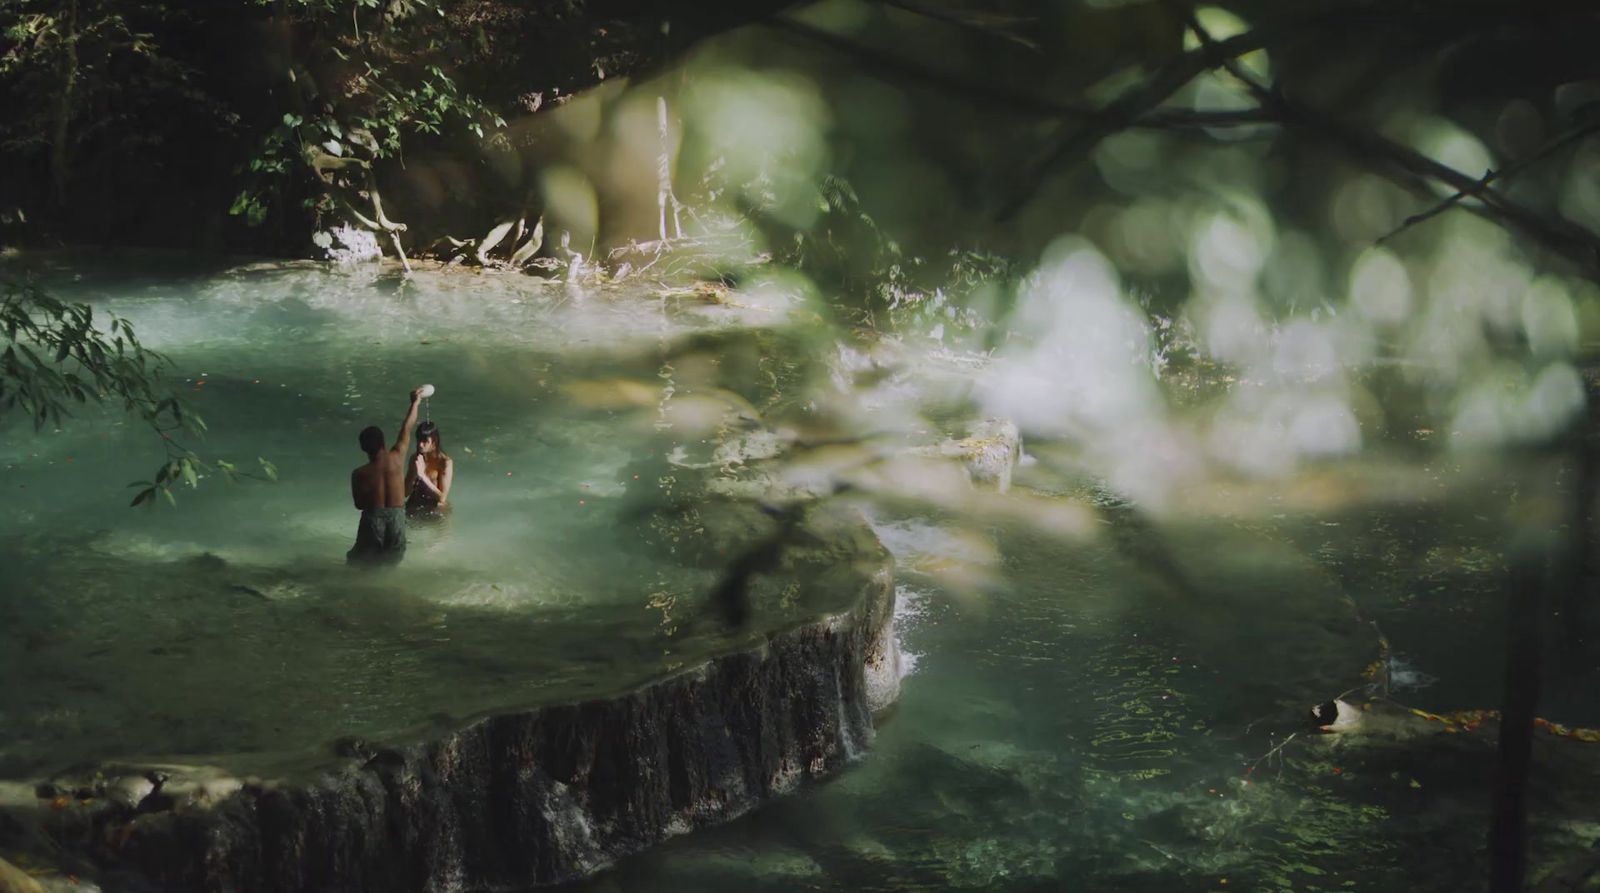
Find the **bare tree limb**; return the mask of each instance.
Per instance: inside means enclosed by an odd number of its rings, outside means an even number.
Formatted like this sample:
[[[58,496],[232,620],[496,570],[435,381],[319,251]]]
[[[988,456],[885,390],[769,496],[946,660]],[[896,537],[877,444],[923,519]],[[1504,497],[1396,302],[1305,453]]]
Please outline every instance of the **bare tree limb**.
[[[1408,217],[1392,230],[1376,240],[1374,244],[1381,245],[1410,228],[1444,213],[1468,197],[1476,196],[1481,190],[1497,180],[1505,180],[1531,167],[1567,145],[1600,130],[1600,119],[1565,132],[1550,140],[1532,154],[1498,171],[1490,170],[1476,181],[1478,188],[1470,191],[1462,189],[1425,211]]]
[[[1320,27],[1356,27],[1349,9],[1328,8],[1313,15],[1261,27],[1219,41],[1209,34],[1189,10],[1185,18],[1201,44],[1104,108],[1059,101],[1002,86],[983,83],[856,43],[837,34],[782,16],[765,22],[770,26],[852,57],[883,78],[924,84],[989,108],[1030,116],[1055,118],[1078,125],[1030,164],[1022,186],[1001,205],[995,217],[1005,221],[1021,209],[1047,171],[1067,160],[1087,153],[1104,138],[1127,128],[1205,129],[1266,124],[1295,125],[1324,135],[1347,153],[1367,163],[1398,167],[1424,181],[1443,183],[1458,192],[1442,206],[1402,225],[1415,225],[1472,196],[1483,202],[1482,214],[1519,230],[1590,271],[1600,269],[1600,239],[1579,226],[1534,211],[1489,188],[1489,183],[1504,178],[1585,133],[1600,130],[1600,122],[1565,135],[1515,167],[1476,179],[1373,131],[1346,124],[1288,99],[1279,91],[1255,80],[1237,64],[1238,57],[1265,47],[1271,37]],[[1259,99],[1257,108],[1208,112],[1159,108],[1171,95],[1205,71],[1219,68],[1229,72]]]
[[[1023,186],[1006,199],[995,216],[1002,221],[1012,218],[1030,199],[1035,185],[1047,172],[1065,160],[1086,154],[1107,137],[1130,126],[1153,110],[1201,73],[1221,65],[1224,61],[1265,47],[1267,31],[1255,29],[1216,43],[1205,44],[1185,54],[1142,84],[1128,91],[1108,105],[1083,128],[1060,137],[1029,165]]]
[[[1398,167],[1420,178],[1441,183],[1479,199],[1487,215],[1520,231],[1591,273],[1600,272],[1600,239],[1588,231],[1564,220],[1532,210],[1504,196],[1479,180],[1441,163],[1410,147],[1394,141],[1376,132],[1343,124],[1291,103],[1283,102],[1282,109],[1285,119],[1322,134],[1351,155],[1366,162]]]
[[[969,13],[965,16],[935,8],[912,0],[881,0],[885,5],[986,36],[1008,41],[1037,52],[1041,47],[1035,42],[1006,28],[1007,25],[1030,24],[1032,20],[1020,17],[994,13]]]
[[[1421,216],[1425,220],[1469,195],[1479,199],[1492,216],[1521,230],[1589,271],[1600,269],[1600,239],[1580,226],[1530,210],[1490,188],[1493,171],[1475,179],[1375,131],[1346,125],[1288,100],[1282,93],[1259,83],[1236,65],[1236,57],[1225,57],[1221,65],[1255,95],[1264,111],[1275,113],[1287,122],[1297,122],[1327,135],[1348,152],[1366,160],[1391,162],[1418,176],[1446,184],[1458,192],[1439,209]],[[1188,27],[1196,34],[1203,47],[1220,48],[1191,10],[1187,14]],[[1560,146],[1546,146],[1539,154],[1547,154]]]
[[[1221,67],[1248,89],[1259,101],[1264,112],[1281,100],[1277,90],[1262,84],[1240,67],[1238,55],[1221,54],[1220,59]],[[1195,8],[1190,6],[1180,8],[1186,28],[1195,34],[1202,47],[1221,52],[1215,39],[1199,20]]]
[[[862,64],[884,79],[923,84],[990,109],[1033,117],[1066,119],[1092,122],[1108,117],[1105,111],[1090,105],[1066,102],[1038,96],[1000,85],[983,83],[911,60],[878,51],[822,29],[784,17],[778,17],[765,22],[768,26],[825,46]],[[1270,123],[1273,119],[1261,110],[1197,112],[1185,110],[1162,110],[1129,122],[1118,122],[1118,126],[1158,129],[1209,128]]]
[[[1016,192],[998,208],[995,219],[1003,221],[1012,217],[1028,202],[1037,186],[1054,167],[1083,157],[1106,137],[1149,119],[1159,106],[1201,73],[1214,68],[1226,68],[1236,58],[1284,40],[1326,40],[1333,33],[1358,33],[1372,28],[1411,24],[1437,29],[1442,21],[1452,23],[1454,32],[1479,33],[1502,27],[1524,11],[1478,3],[1448,7],[1444,4],[1394,4],[1358,1],[1309,4],[1299,14],[1260,25],[1244,33],[1208,42],[1184,54],[1103,108],[1082,129],[1060,131],[1029,166]],[[1269,103],[1264,108],[1287,122],[1289,117]],[[1507,218],[1522,216],[1512,209]]]

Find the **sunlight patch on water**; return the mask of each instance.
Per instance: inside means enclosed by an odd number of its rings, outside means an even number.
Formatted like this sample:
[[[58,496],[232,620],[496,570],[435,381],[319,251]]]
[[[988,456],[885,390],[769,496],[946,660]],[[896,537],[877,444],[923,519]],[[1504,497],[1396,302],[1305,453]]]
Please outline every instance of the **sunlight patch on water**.
[[[992,560],[992,550],[966,536],[966,532],[925,521],[913,519],[888,522],[875,521],[873,527],[879,538],[899,562],[914,570],[931,562],[955,560],[974,562],[986,562]]]

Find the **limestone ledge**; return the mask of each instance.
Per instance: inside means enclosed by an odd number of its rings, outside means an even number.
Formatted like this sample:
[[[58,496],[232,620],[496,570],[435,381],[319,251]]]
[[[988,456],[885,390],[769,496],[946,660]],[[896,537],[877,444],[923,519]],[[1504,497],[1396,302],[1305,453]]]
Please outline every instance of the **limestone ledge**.
[[[80,867],[85,856],[104,872],[135,874],[165,891],[461,891],[524,888],[579,879],[676,834],[733,819],[772,797],[836,773],[870,744],[874,721],[898,696],[901,663],[893,631],[894,593],[891,559],[881,550],[857,576],[862,591],[849,610],[766,636],[763,642],[605,699],[491,715],[428,740],[376,751],[346,742],[343,757],[296,780],[239,779],[213,769],[171,766],[106,766],[26,790],[10,784],[0,805],[0,830],[39,829]]]

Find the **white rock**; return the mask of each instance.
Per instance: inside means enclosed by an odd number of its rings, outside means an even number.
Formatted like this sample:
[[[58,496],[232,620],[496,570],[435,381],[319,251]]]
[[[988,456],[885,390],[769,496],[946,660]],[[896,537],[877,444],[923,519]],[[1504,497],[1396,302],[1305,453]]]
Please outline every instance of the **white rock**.
[[[137,807],[155,788],[154,784],[147,778],[135,775],[121,778],[107,786],[106,797],[120,806],[131,809]]]
[[[1021,436],[1016,424],[1007,419],[989,418],[974,424],[968,437],[958,440],[948,440],[939,446],[939,454],[961,460],[974,484],[993,484],[1002,494],[1009,490],[1013,474],[1021,455]]]

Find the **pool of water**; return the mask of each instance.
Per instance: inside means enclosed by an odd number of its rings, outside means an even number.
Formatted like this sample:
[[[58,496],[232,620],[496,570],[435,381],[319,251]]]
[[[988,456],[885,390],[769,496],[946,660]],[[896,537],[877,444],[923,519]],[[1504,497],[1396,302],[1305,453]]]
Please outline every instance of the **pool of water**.
[[[247,466],[264,455],[281,469],[281,481],[181,490],[178,509],[128,510],[126,483],[147,476],[161,455],[153,436],[112,412],[35,435],[13,424],[0,442],[0,561],[0,778],[28,778],[92,758],[167,758],[267,771],[323,754],[338,737],[396,738],[494,709],[614,690],[744,640],[710,621],[704,599],[728,542],[677,543],[638,519],[674,498],[665,454],[707,462],[717,438],[662,429],[664,396],[704,412],[780,416],[809,399],[813,331],[772,342],[791,308],[769,301],[664,301],[643,290],[574,290],[517,276],[352,274],[302,266],[149,273],[78,266],[50,269],[46,280],[64,296],[106,302],[179,363],[183,388],[213,429],[203,451]],[[1522,471],[1504,462],[1380,444],[1368,456],[1265,482],[1201,481],[1160,521],[1119,534],[1109,513],[1074,536],[957,512],[867,506],[899,565],[901,635],[910,675],[872,750],[838,780],[785,798],[733,824],[676,839],[581,886],[583,890],[1459,890],[1481,885],[1492,737],[1442,734],[1314,735],[1304,717],[1309,706],[1361,685],[1387,636],[1394,698],[1434,712],[1498,706],[1505,508],[1521,497]],[[392,435],[409,388],[426,380],[440,389],[427,408],[457,464],[454,518],[414,530],[405,563],[391,572],[355,572],[342,563],[356,524],[347,494],[358,429],[376,422]],[[1543,873],[1599,842],[1600,746],[1541,741],[1534,780],[1534,861]],[[797,622],[854,595],[816,567],[761,583],[762,626]],[[1600,725],[1594,649],[1551,665],[1542,714],[1574,725]],[[1036,506],[1094,506],[1095,489],[1043,462],[1021,471],[1012,493]],[[926,424],[898,392],[855,418],[901,430]],[[909,374],[911,383],[969,375],[959,364]]]
[[[582,890],[807,890],[1462,890],[1482,887],[1494,738],[1431,732],[1426,721],[1371,735],[1318,735],[1305,720],[1309,705],[1363,684],[1363,671],[1380,654],[1374,622],[1392,645],[1392,694],[1397,702],[1433,711],[1498,707],[1502,657],[1502,507],[1513,498],[1516,476],[1492,463],[1435,459],[1428,463],[1358,462],[1316,469],[1276,486],[1233,488],[1225,512],[1169,520],[1157,527],[1167,553],[1194,585],[1177,592],[1143,558],[1106,537],[1064,541],[1028,528],[993,526],[984,531],[1000,559],[993,581],[982,593],[948,586],[940,569],[971,522],[953,517],[882,515],[876,525],[900,562],[902,644],[914,657],[898,708],[881,730],[871,754],[839,779],[733,824],[679,840],[626,862]],[[1533,861],[1539,876],[1592,857],[1600,836],[1591,803],[1600,789],[1600,746],[1541,738],[1538,743],[1532,793]],[[1542,713],[1567,723],[1600,725],[1593,651],[1586,661],[1551,672]],[[1035,473],[1018,480],[1021,491],[1060,492],[1060,482]],[[1409,486],[1384,486],[1399,471]]]
[[[93,302],[131,320],[147,344],[172,356],[183,392],[210,427],[198,450],[251,471],[262,456],[278,468],[278,482],[204,480],[198,489],[179,488],[177,506],[129,508],[128,482],[149,478],[164,454],[154,433],[117,413],[91,410],[56,430],[12,422],[0,443],[0,563],[7,569],[0,607],[0,777],[27,778],[93,759],[179,759],[261,771],[327,754],[339,737],[387,741],[496,709],[610,693],[749,638],[842,607],[856,593],[814,570],[761,578],[753,631],[729,632],[703,604],[718,568],[687,554],[691,543],[647,543],[645,519],[661,503],[663,454],[684,451],[682,429],[662,430],[663,385],[674,384],[679,403],[697,395],[751,412],[777,397],[753,339],[785,318],[773,308],[671,303],[627,289],[576,291],[523,276],[419,275],[406,278],[309,266],[140,275],[79,266],[46,269],[43,282],[62,297]],[[406,559],[395,569],[354,569],[344,563],[358,521],[349,496],[349,471],[365,461],[355,435],[370,423],[394,437],[411,388],[427,381],[438,389],[425,406],[455,464],[452,516],[443,523],[412,525]],[[715,342],[716,363],[696,365],[685,338]]]

